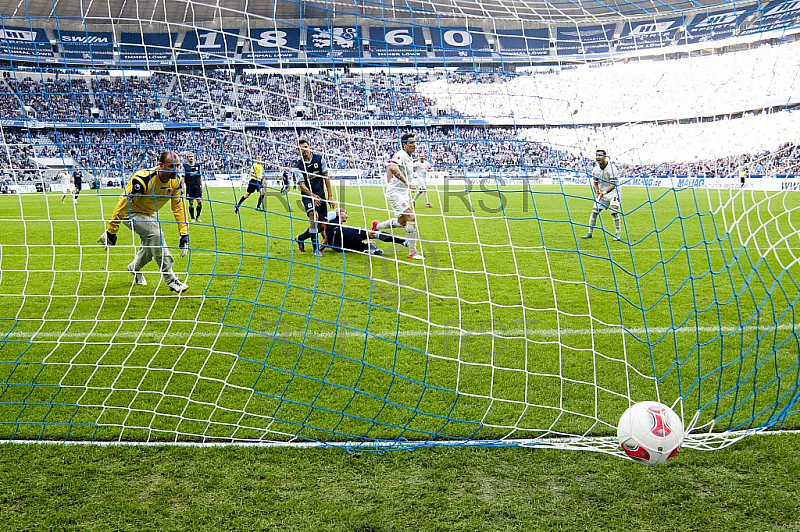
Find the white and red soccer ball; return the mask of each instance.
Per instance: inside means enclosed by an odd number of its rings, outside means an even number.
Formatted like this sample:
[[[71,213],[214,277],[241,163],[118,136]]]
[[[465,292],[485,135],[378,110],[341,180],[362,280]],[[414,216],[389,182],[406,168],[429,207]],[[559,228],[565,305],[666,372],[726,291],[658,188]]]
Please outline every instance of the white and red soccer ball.
[[[670,408],[658,402],[652,401],[645,401],[634,404],[623,413],[619,421],[617,429],[617,437],[623,451],[629,456],[648,465],[657,465],[665,462],[677,454],[684,438],[684,428],[680,417]]]

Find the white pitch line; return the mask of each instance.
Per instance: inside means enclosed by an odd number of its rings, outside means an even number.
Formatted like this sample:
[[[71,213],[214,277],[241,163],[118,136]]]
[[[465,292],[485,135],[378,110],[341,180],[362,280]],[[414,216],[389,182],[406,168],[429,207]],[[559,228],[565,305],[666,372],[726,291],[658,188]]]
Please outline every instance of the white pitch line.
[[[69,341],[73,339],[92,339],[87,343],[101,343],[117,340],[128,340],[151,341],[176,339],[201,338],[242,338],[246,335],[255,336],[262,336],[267,340],[275,335],[270,331],[223,331],[218,334],[208,332],[156,334],[148,333],[143,334],[127,331],[114,334],[96,333],[89,334],[74,332],[65,333],[45,332],[36,334],[33,343],[49,343],[55,341]],[[641,337],[648,333],[660,336],[672,329],[665,327],[635,327],[624,330],[619,327],[599,327],[592,329],[517,329],[495,330],[493,334],[499,337],[516,337],[521,339],[527,335],[556,336],[601,335],[613,335],[627,332]],[[381,331],[368,334],[375,337],[392,338],[396,336],[409,338],[430,336],[437,337],[492,337],[492,332],[461,331],[436,327],[430,331]],[[800,331],[800,324],[779,324],[774,327],[757,327],[751,326],[741,327],[683,327],[675,330],[675,334],[712,333],[729,334],[735,331],[750,332],[764,332],[774,330]],[[337,332],[310,330],[306,332],[299,331],[279,332],[276,338],[334,338],[364,338],[365,333],[348,329],[343,329]],[[22,341],[31,339],[31,333],[12,332],[0,337],[0,340]]]

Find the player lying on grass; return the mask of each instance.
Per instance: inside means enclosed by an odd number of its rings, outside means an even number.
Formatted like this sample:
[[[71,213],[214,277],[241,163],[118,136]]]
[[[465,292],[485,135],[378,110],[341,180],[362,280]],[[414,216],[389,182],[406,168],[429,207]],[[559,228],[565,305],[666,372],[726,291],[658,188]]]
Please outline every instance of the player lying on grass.
[[[408,247],[407,239],[396,237],[392,235],[360,228],[348,227],[343,225],[348,219],[347,211],[341,207],[328,213],[325,227],[327,246],[332,249],[339,251],[355,251],[369,254],[380,255],[384,252],[377,248],[377,244],[368,240],[379,240],[397,244]],[[298,237],[298,245],[301,251],[305,251],[304,242],[305,238]]]
[[[140,270],[153,259],[158,264],[167,287],[172,291],[180,293],[188,289],[187,285],[181,282],[172,270],[174,260],[165,242],[165,238],[158,220],[158,210],[169,201],[180,233],[180,245],[182,258],[187,254],[189,243],[188,229],[178,175],[180,158],[176,152],[164,150],[159,157],[159,167],[141,170],[134,173],[126,185],[125,192],[120,198],[104,233],[96,241],[107,247],[116,245],[120,221],[140,236],[140,246],[132,262],[126,267],[133,275],[137,285],[147,285],[146,280]]]

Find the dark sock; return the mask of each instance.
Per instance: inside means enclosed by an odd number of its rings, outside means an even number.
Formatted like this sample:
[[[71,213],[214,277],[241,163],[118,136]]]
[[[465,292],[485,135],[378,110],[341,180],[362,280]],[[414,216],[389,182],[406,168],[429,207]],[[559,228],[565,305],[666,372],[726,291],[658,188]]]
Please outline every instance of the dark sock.
[[[306,231],[297,237],[297,240],[302,241],[306,240],[306,239],[310,238],[310,234],[308,230],[308,228]]]
[[[384,242],[388,242],[403,245],[406,239],[405,238],[397,237],[389,234],[378,232],[380,233],[376,233],[376,238]]]
[[[259,195],[259,198],[257,204],[257,209],[261,208],[262,204],[263,204],[263,200],[264,196],[263,195]]]
[[[190,220],[195,218],[194,209],[194,207],[193,206],[189,206],[189,208]]]
[[[318,242],[318,233],[315,231],[311,232],[310,230],[309,232],[312,243],[312,247],[313,251],[317,252]]]
[[[202,204],[198,204],[196,210],[196,217],[199,219],[202,208]]]
[[[238,202],[238,205],[241,205],[245,199],[244,197],[241,197]]]

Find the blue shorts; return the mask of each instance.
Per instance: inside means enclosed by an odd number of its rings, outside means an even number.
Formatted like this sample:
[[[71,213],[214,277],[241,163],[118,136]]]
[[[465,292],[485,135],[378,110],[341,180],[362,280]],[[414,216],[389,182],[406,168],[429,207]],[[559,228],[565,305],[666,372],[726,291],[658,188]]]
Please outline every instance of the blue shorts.
[[[193,185],[187,184],[186,187],[186,197],[189,199],[202,199],[203,195],[203,191],[201,186],[197,185]]]
[[[314,205],[314,199],[303,195],[302,201],[305,209],[306,215],[316,210],[318,217],[318,221],[325,222],[327,218],[327,201],[323,199],[321,200],[321,204],[317,206]]]

